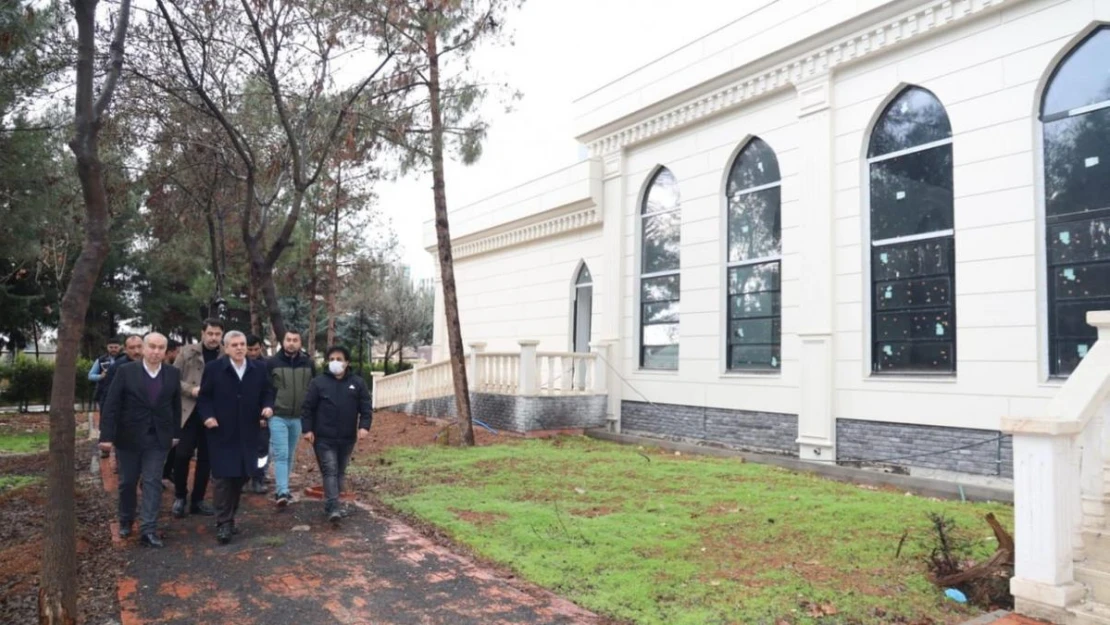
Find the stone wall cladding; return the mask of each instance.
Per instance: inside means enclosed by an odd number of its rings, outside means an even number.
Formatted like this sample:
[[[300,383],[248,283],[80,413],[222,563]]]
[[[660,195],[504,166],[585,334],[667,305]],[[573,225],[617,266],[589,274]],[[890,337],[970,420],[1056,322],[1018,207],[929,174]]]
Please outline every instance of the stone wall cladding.
[[[868,464],[918,467],[1009,478],[1013,476],[1013,453],[1011,436],[1004,436],[999,442],[1000,431],[917,425],[844,419],[837,419],[837,459],[843,462],[861,459],[893,459],[888,461]],[[958,449],[978,441],[984,444]]]
[[[642,402],[621,401],[621,432],[659,436],[680,440],[708,441],[744,450],[796,454],[798,427],[796,415],[668,404],[650,404]]]
[[[518,432],[526,432],[546,430],[581,429],[606,426],[607,395],[553,396],[520,396],[478,393],[471,393],[471,407],[474,417],[494,429]],[[388,407],[383,409],[408,414],[439,418],[455,418],[457,414],[454,397],[446,396]]]

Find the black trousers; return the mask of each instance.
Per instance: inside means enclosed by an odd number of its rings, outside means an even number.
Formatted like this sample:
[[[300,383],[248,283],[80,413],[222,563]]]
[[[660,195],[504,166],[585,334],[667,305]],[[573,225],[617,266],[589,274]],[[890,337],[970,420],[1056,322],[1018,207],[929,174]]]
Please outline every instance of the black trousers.
[[[216,521],[218,526],[233,522],[239,507],[243,486],[250,478],[213,478],[214,486],[214,501],[217,512]]]
[[[129,527],[133,522],[138,508],[140,523],[140,533],[145,534],[155,531],[163,487],[160,474],[168,450],[154,447],[149,447],[139,450],[134,450],[115,448],[119,470],[118,489],[118,516],[121,527]],[[142,486],[142,501],[139,505],[136,488],[141,480]]]
[[[209,453],[207,439],[207,432],[195,409],[186,422],[182,430],[180,439],[176,448],[176,459],[174,468],[175,498],[184,500],[189,494],[188,483],[190,463],[195,450],[196,454],[196,464],[191,503],[198,503],[204,500],[210,475]]]
[[[269,427],[262,427],[259,432],[257,453],[259,459],[269,456],[270,440],[270,432]],[[268,460],[265,465],[259,467],[253,477],[259,481],[264,481],[266,476],[267,469],[270,464]]]
[[[323,487],[325,498],[325,511],[329,513],[337,508],[339,504],[339,497],[343,489],[345,478],[346,469],[355,445],[355,441],[333,441],[316,439],[314,448],[323,481]]]

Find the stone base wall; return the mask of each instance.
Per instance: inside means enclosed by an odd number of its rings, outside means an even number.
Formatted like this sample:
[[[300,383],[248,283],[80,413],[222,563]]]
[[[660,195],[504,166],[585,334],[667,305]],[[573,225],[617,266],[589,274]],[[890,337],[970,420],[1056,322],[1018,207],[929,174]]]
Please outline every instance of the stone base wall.
[[[1001,436],[999,431],[837,419],[837,457],[842,463],[866,460],[862,465],[906,466],[1008,478],[1013,477],[1013,452],[1011,436]]]
[[[521,396],[478,393],[471,393],[471,409],[474,418],[495,429],[523,433],[537,431],[574,430],[606,426],[607,395],[551,396]],[[391,411],[436,418],[456,418],[457,414],[454,396],[445,396],[383,408]]]
[[[665,437],[678,440],[693,440],[711,442],[746,450],[796,454],[798,429],[796,415],[668,404],[650,404],[642,402],[621,401],[621,432]]]

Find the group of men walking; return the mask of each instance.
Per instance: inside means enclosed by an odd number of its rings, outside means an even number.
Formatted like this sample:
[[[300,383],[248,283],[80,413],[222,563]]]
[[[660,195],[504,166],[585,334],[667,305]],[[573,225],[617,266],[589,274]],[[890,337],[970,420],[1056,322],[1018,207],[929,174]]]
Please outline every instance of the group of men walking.
[[[276,506],[281,509],[293,502],[289,480],[298,442],[302,438],[313,445],[324,483],[325,515],[335,524],[346,515],[338,504],[347,466],[356,441],[367,437],[373,419],[369,390],[363,379],[348,372],[350,352],[340,345],[326,350],[327,371],[317,376],[313,359],[302,350],[300,333],[286,331],[280,351],[265,362],[261,357],[261,340],[234,330],[225,333],[221,319],[207,319],[199,342],[181,346],[176,358],[170,351],[171,341],[158,332],[126,337],[121,356],[118,342],[108,343],[108,354],[96,362],[88,377],[98,382],[97,397],[101,411],[99,440],[102,456],[115,452],[119,477],[119,536],[131,536],[138,512],[140,544],[157,548],[165,545],[156,528],[164,480],[172,478],[175,494],[172,512],[177,519],[193,514],[215,517],[218,542],[226,545],[239,530],[235,521],[244,487],[249,484],[252,492],[265,493],[265,472],[270,464],[274,469]],[[213,506],[205,502],[209,479],[214,483]],[[192,492],[189,488],[190,466],[193,470]],[[142,502],[138,501],[137,488],[141,482]]]

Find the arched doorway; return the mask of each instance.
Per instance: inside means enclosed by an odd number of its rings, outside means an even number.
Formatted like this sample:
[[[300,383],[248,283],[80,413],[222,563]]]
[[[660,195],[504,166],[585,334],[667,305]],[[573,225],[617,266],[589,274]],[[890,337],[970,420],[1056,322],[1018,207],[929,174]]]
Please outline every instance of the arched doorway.
[[[590,351],[592,311],[592,277],[587,265],[583,262],[580,267],[575,279],[574,289],[572,343],[572,351],[585,353]]]

